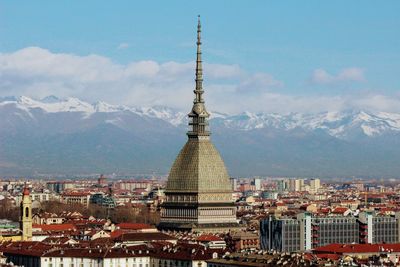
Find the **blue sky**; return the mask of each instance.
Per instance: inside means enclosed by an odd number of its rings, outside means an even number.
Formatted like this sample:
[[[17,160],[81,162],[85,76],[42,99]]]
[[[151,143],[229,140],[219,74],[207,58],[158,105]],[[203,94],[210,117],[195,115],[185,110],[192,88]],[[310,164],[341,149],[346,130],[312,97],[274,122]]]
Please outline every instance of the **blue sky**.
[[[341,109],[348,105],[358,108],[382,109],[388,111],[399,111],[394,108],[385,109],[386,106],[396,106],[400,95],[400,1],[169,1],[0,1],[0,52],[3,57],[3,65],[20,60],[22,55],[31,53],[39,57],[50,57],[61,53],[84,59],[86,67],[90,66],[88,55],[97,55],[117,66],[125,67],[135,62],[154,62],[160,66],[171,61],[183,65],[194,60],[197,15],[201,14],[203,30],[203,59],[210,64],[209,77],[223,67],[231,67],[230,74],[223,73],[214,79],[205,77],[215,101],[210,101],[215,108],[225,93],[238,94],[228,100],[234,102],[244,98],[247,105],[243,105],[237,109],[250,109],[263,103],[255,101],[262,95],[269,95],[265,100],[271,101],[276,97],[283,97],[280,102],[297,102],[283,112],[301,110],[300,106],[308,103],[298,102],[299,98],[313,98],[314,103],[327,99],[329,108]],[[44,82],[44,73],[40,74],[41,84],[37,84],[37,77],[27,84],[27,76],[32,77],[32,70],[23,66],[23,62],[13,69],[1,69],[3,77],[7,74],[12,76],[7,83],[0,84],[0,95],[23,94],[40,97],[48,93],[63,96],[75,96],[95,100],[108,100],[114,103],[141,105],[140,99],[145,105],[158,104],[185,107],[178,101],[156,100],[135,91],[148,90],[153,95],[158,92],[154,87],[161,86],[129,79],[132,83],[126,89],[129,93],[120,98],[113,96],[114,91],[104,88],[98,93],[93,92],[91,85],[79,81],[78,73],[65,75],[59,70],[55,87],[53,75]],[[353,104],[361,99],[365,103],[378,96],[380,102],[366,105]],[[162,79],[166,74],[159,71],[148,79]],[[170,74],[176,81],[168,92],[173,92],[173,88],[182,76]],[[233,103],[226,107],[226,111],[236,111]],[[189,87],[191,77],[181,79]],[[85,94],[83,89],[77,90],[76,86],[86,87],[89,92]],[[58,58],[54,64],[64,65],[62,58]],[[43,50],[27,50],[35,46]],[[24,84],[14,81],[17,79],[25,80]],[[126,101],[130,97],[135,97],[136,101]],[[123,85],[110,83],[110,87]]]

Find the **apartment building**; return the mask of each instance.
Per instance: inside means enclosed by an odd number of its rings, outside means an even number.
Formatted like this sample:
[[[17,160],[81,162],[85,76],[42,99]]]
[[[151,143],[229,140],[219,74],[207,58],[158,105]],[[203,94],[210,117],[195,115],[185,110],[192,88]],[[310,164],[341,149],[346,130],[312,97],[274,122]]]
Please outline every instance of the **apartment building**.
[[[356,216],[351,215],[345,216],[341,215],[323,216],[314,216],[307,212],[298,214],[296,217],[279,217],[270,216],[260,221],[260,240],[261,248],[267,250],[273,250],[289,252],[310,250],[310,249],[335,243],[347,244],[364,243],[376,244],[377,243],[399,243],[400,219],[400,212],[394,216],[386,215],[379,215],[372,212],[363,212]]]

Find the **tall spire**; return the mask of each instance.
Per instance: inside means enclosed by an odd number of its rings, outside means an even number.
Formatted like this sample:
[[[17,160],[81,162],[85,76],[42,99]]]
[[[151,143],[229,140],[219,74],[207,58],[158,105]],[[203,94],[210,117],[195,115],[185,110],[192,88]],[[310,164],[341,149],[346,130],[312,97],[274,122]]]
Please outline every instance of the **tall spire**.
[[[196,69],[196,77],[195,79],[196,83],[196,87],[194,91],[195,95],[195,98],[194,103],[201,103],[205,101],[202,98],[203,90],[202,86],[203,78],[202,68],[201,49],[201,28],[200,15],[198,16],[197,37],[197,48]]]
[[[196,69],[195,80],[196,84],[194,92],[195,96],[192,110],[189,114],[189,129],[188,134],[189,138],[197,138],[200,136],[209,136],[210,134],[208,127],[208,120],[209,114],[206,110],[204,103],[204,100],[202,95],[204,92],[202,84],[203,80],[203,74],[201,52],[201,29],[200,16],[198,16],[197,35],[197,48]]]

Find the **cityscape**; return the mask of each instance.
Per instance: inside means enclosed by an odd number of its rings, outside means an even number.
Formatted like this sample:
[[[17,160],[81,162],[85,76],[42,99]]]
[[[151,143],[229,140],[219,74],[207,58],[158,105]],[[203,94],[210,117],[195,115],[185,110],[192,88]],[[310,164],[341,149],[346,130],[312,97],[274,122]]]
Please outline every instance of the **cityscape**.
[[[252,8],[236,2],[204,3],[205,7],[174,1],[158,4],[174,15],[164,26],[160,23],[167,15],[145,4],[126,1],[116,4],[89,1],[81,6],[75,0],[64,6],[59,3],[17,5],[0,1],[0,9],[5,11],[5,26],[0,27],[0,35],[10,39],[0,43],[0,267],[150,267],[331,266],[400,266],[400,125],[398,63],[387,63],[386,57],[399,58],[400,20],[395,10],[400,7],[396,1],[381,3],[365,1],[363,7],[350,3],[349,14],[342,13],[345,1],[297,3],[289,7],[269,1],[255,1]],[[348,44],[358,44],[358,38],[369,40],[355,52],[341,42],[342,34],[328,45],[311,31],[316,51],[313,56],[301,48],[307,42],[285,27],[296,24],[291,19],[274,29],[293,36],[284,41],[293,43],[299,38],[294,54],[310,62],[336,45],[334,57],[321,56],[319,64],[345,60],[337,76],[314,65],[312,77],[292,89],[290,79],[284,83],[278,76],[295,76],[296,71],[285,74],[283,69],[298,65],[278,56],[288,48],[280,44],[280,34],[271,39],[263,37],[254,14],[271,14],[267,9],[289,11],[296,8],[310,16],[296,17],[300,29],[311,20],[322,22],[321,35],[332,18],[355,19],[357,26],[337,21],[337,29],[356,27],[357,33],[348,35]],[[137,43],[122,40],[108,57],[97,55],[111,39],[134,33]],[[383,54],[370,52],[374,38],[380,34],[390,38]],[[122,26],[129,9],[138,18],[149,20],[147,25]],[[119,58],[130,57],[129,48],[141,54],[140,61],[120,63]],[[271,60],[275,65],[277,78],[264,71],[261,62]],[[369,73],[390,66],[398,71],[387,71],[385,81]],[[277,42],[261,53],[255,40]],[[374,58],[376,67],[352,67]],[[234,31],[250,41],[247,47],[238,36],[225,37]],[[310,92],[308,87],[320,90],[337,90],[335,94]],[[319,8],[321,12],[316,19],[308,5]],[[187,27],[189,44],[179,39]],[[377,7],[385,16],[369,17]],[[224,51],[216,49],[219,37],[226,47]],[[63,21],[78,7],[73,21]],[[148,49],[139,48],[147,35]],[[150,35],[152,24],[157,26],[156,35]],[[223,18],[235,18],[228,27]],[[370,26],[371,33],[356,35]],[[99,36],[105,39],[104,43],[90,39]],[[83,51],[62,52],[66,47]],[[57,30],[74,28],[73,34]],[[148,60],[147,53],[153,53],[156,60]],[[190,63],[176,63],[188,56]],[[240,27],[251,22],[255,29]],[[232,49],[243,56],[232,57]],[[219,14],[225,8],[233,14]],[[110,21],[100,27],[103,17]],[[174,47],[182,52],[175,52],[166,52]],[[98,32],[84,31],[93,26]],[[260,58],[250,56],[256,50]],[[371,25],[357,24],[367,20]],[[216,33],[212,27],[221,27]]]

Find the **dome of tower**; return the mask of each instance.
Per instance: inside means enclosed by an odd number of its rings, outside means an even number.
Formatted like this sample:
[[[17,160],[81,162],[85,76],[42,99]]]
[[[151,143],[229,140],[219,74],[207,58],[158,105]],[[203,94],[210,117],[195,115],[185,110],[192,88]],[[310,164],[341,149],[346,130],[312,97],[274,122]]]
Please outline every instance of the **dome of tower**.
[[[198,193],[217,192],[231,192],[231,187],[228,173],[224,163],[219,153],[213,144],[208,140],[203,140],[189,139],[178,155],[172,167],[168,179],[166,191],[169,192],[194,192]]]

